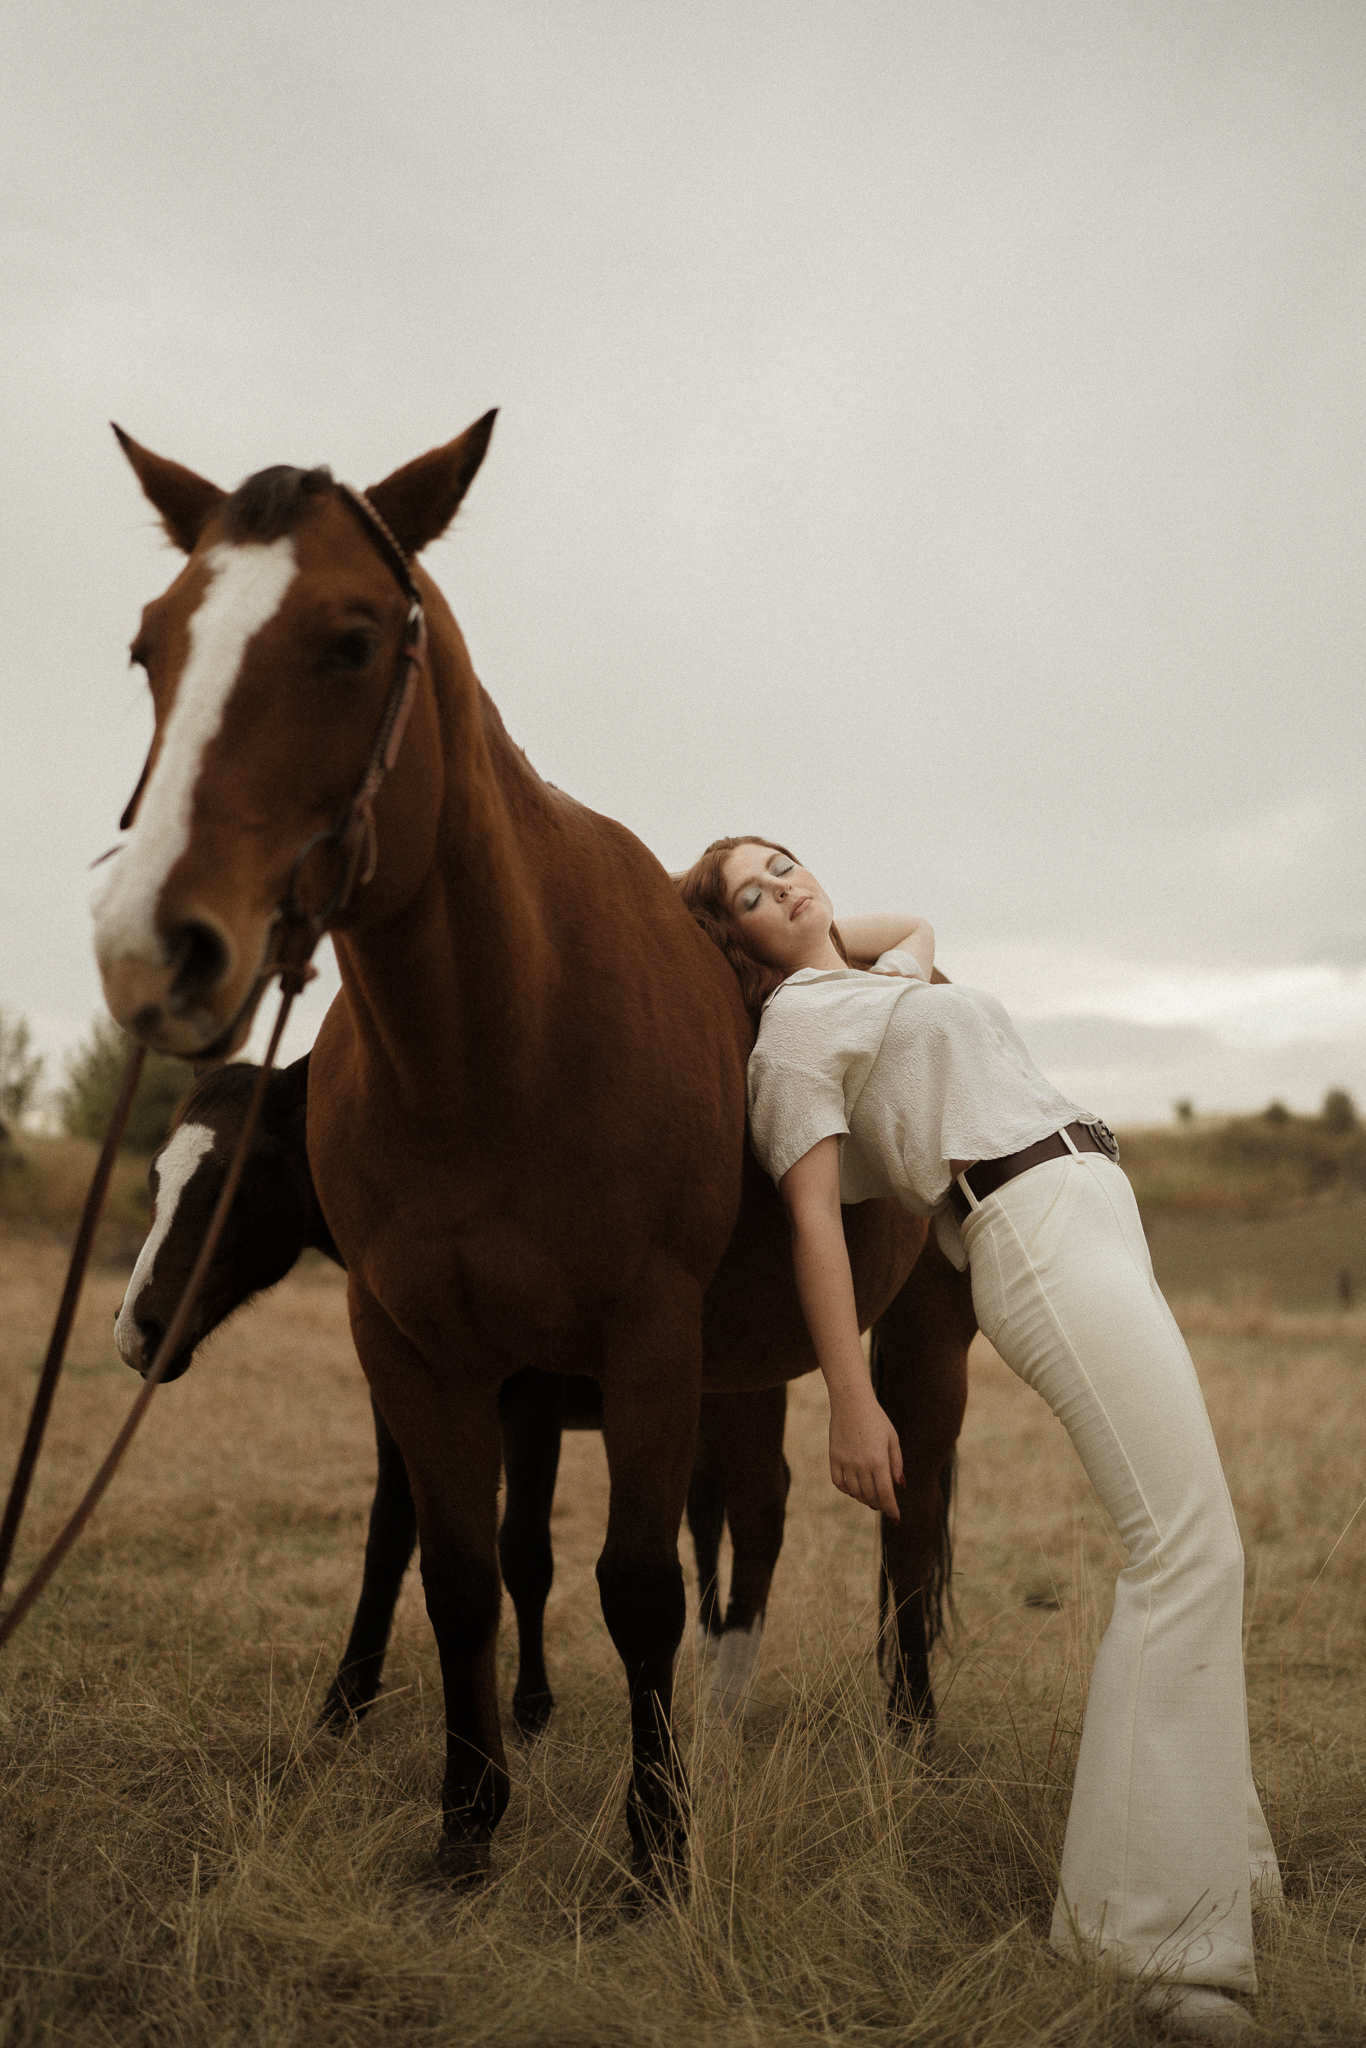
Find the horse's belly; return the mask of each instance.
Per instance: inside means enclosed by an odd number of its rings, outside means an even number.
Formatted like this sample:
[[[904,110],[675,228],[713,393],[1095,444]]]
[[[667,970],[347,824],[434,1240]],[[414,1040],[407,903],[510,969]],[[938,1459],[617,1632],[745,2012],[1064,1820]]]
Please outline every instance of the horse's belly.
[[[771,1185],[748,1184],[741,1222],[706,1294],[703,1323],[703,1391],[755,1390],[809,1373],[818,1366],[797,1296],[786,1217]],[[926,1241],[927,1225],[891,1201],[875,1201],[846,1208],[843,1213],[860,1326],[865,1329],[882,1315],[903,1288]]]

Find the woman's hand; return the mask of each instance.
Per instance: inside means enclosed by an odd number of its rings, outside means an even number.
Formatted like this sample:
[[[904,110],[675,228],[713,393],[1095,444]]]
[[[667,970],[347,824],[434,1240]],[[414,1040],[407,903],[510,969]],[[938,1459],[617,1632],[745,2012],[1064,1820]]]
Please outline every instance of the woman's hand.
[[[869,969],[882,954],[890,950],[909,952],[917,961],[927,980],[933,972],[935,942],[933,929],[925,918],[903,913],[878,914],[874,913],[842,917],[838,921],[839,932],[854,966]],[[884,968],[883,973],[895,973]]]
[[[894,1521],[900,1521],[895,1488],[905,1484],[898,1434],[865,1379],[863,1388],[832,1395],[829,1440],[831,1478],[838,1490]]]

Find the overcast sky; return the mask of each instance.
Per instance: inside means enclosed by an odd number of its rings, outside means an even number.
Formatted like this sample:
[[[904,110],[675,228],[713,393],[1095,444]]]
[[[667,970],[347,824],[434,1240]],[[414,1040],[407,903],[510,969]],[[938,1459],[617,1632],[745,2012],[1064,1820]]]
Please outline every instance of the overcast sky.
[[[1204,1107],[1314,1106],[1334,1082],[1366,1095],[1366,911],[1362,908],[1366,500],[1366,8],[1306,1],[1108,5],[601,0],[180,4],[180,0],[12,0],[0,19],[4,653],[0,820],[0,1005],[28,1014],[55,1058],[97,1011],[85,865],[111,841],[151,733],[143,682],[124,665],[140,606],[176,569],[105,422],[229,486],[268,462],[320,463],[363,485],[500,405],[492,450],[453,533],[427,555],[513,734],[548,778],[630,826],[673,867],[721,831],[763,830],[797,846],[844,907],[924,910],[947,972],[1001,994],[1053,1077],[1114,1121],[1165,1116],[1179,1094]]]

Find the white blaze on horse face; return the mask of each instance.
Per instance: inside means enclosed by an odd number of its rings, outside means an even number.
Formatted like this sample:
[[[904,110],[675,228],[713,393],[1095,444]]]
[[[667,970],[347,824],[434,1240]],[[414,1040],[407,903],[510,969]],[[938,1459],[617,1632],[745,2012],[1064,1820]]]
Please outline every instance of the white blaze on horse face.
[[[126,957],[162,963],[165,951],[155,923],[156,907],[167,877],[188,846],[194,794],[206,749],[220,729],[226,704],[238,679],[248,643],[279,608],[298,568],[293,539],[287,535],[271,543],[222,544],[207,553],[208,585],[189,623],[190,648],[166,725],[156,766],[141,798],[133,830],[96,895],[94,907],[96,948],[102,967]]]
[[[214,1132],[207,1124],[184,1124],[173,1135],[157,1157],[158,1189],[153,1225],[138,1258],[115,1327],[116,1344],[125,1363],[137,1366],[143,1341],[136,1324],[136,1308],[140,1294],[151,1279],[156,1256],[169,1234],[181,1198],[202,1159],[213,1149]]]

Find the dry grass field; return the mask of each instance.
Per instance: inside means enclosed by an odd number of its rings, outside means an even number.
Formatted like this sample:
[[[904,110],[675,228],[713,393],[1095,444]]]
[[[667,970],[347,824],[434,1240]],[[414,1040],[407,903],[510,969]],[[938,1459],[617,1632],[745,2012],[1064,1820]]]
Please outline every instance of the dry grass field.
[[[0,1665],[4,1782],[0,1837],[0,2043],[102,2044],[510,2044],[694,2044],[762,2048],[824,2039],[997,2047],[1155,2041],[1121,1989],[1052,1956],[1044,1942],[1089,1659],[1105,1618],[1119,1548],[1058,1425],[979,1342],[962,1453],[956,1527],[958,1626],[935,1667],[942,1714],[930,1755],[885,1740],[874,1663],[875,1525],[825,1478],[823,1392],[810,1380],[794,1388],[788,1437],[794,1484],[758,1687],[743,1735],[704,1724],[690,1646],[680,1658],[680,1728],[696,1796],[692,1889],[686,1901],[637,1919],[622,1914],[625,1687],[598,1610],[592,1566],[605,1520],[601,1440],[567,1437],[554,1522],[557,1568],[547,1635],[558,1712],[538,1745],[510,1748],[515,1787],[486,1892],[470,1902],[428,1892],[418,1880],[435,1838],[441,1751],[440,1678],[414,1574],[401,1604],[384,1697],[354,1739],[311,1735],[357,1588],[374,1455],[339,1275],[315,1262],[221,1334],[185,1380],[164,1391],[92,1528]],[[1254,1758],[1286,1873],[1289,1909],[1261,1925],[1260,2039],[1278,2043],[1366,2041],[1366,1509],[1366,1323],[1362,1310],[1303,1306],[1292,1282],[1303,1261],[1259,1247],[1177,1301],[1206,1390],[1248,1547],[1247,1647]],[[127,1408],[135,1383],[113,1353],[111,1322],[127,1271],[105,1265],[92,1276],[19,1561],[31,1560]],[[0,1435],[16,1443],[61,1278],[57,1245],[14,1229],[0,1245]]]

